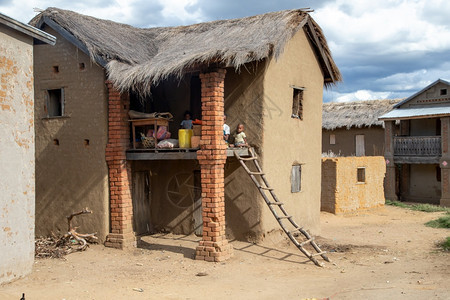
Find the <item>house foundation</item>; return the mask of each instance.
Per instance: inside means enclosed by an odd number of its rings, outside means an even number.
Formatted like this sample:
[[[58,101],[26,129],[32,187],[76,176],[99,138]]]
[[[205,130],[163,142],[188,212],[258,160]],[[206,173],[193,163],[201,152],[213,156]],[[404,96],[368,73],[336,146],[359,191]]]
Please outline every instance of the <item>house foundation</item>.
[[[106,239],[105,246],[123,249],[124,248],[136,246],[136,240],[132,225],[133,211],[132,207],[131,186],[131,170],[126,159],[126,150],[129,145],[130,131],[128,121],[129,99],[128,94],[121,94],[113,85],[111,81],[106,82],[108,93],[108,143],[106,147],[106,157],[109,173],[110,224],[110,232]]]
[[[201,169],[202,207],[203,228],[202,239],[196,249],[196,260],[216,261],[216,262],[225,260],[231,256],[232,252],[232,245],[228,243],[225,234],[225,205],[224,182],[224,168],[226,160],[226,145],[223,139],[224,92],[225,69],[220,69],[208,73],[200,74],[201,84],[202,120],[202,131],[199,150],[197,156]]]

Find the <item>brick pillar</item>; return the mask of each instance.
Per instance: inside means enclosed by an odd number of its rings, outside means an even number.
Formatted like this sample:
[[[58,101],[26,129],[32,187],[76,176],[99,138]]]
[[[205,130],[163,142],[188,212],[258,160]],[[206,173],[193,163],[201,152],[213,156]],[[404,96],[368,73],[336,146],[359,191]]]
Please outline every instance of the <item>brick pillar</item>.
[[[225,206],[224,183],[224,167],[226,160],[226,146],[223,140],[224,91],[225,68],[207,73],[200,74],[201,84],[202,118],[202,131],[200,143],[200,150],[196,153],[201,169],[202,206],[203,226],[203,232],[202,239],[196,249],[196,260],[216,261],[216,262],[225,260],[231,256],[232,252],[232,245],[227,242],[225,235]]]
[[[386,173],[384,185],[385,191],[385,198],[391,200],[397,200],[396,189],[396,182],[395,169],[396,167],[394,163],[394,127],[395,125],[394,121],[384,121],[385,127],[385,153],[386,169]]]
[[[441,194],[440,205],[450,207],[450,147],[449,143],[450,139],[450,117],[444,117],[439,120],[441,120],[441,146],[442,152],[440,160],[441,176]]]
[[[122,94],[116,90],[111,82],[107,81],[106,83],[108,91],[108,143],[106,147],[106,159],[109,171],[110,222],[110,233],[106,239],[105,246],[123,249],[127,247],[135,246],[136,242],[135,236],[132,227],[132,220],[133,214],[132,209],[131,186],[131,171],[126,159],[126,151],[129,146],[130,133],[128,120],[129,102],[128,94]]]

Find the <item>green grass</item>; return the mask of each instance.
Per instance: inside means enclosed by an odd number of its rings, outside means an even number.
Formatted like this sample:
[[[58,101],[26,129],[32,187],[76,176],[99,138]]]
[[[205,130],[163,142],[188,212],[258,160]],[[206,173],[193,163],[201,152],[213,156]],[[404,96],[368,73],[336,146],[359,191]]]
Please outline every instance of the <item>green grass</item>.
[[[390,205],[400,207],[417,211],[428,212],[445,212],[450,213],[450,208],[446,207],[436,206],[438,205],[426,204],[407,204],[399,201],[395,201],[387,200],[386,198],[386,205]]]
[[[447,213],[446,215],[435,220],[430,221],[424,224],[426,225],[426,226],[434,228],[450,228],[450,213]]]
[[[439,245],[444,249],[442,250],[449,251],[450,251],[450,237],[448,237]]]

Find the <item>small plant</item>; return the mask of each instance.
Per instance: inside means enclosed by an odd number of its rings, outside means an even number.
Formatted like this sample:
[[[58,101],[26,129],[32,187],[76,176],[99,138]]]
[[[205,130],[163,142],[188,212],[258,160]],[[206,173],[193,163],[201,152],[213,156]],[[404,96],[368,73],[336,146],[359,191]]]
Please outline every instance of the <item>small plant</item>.
[[[441,243],[440,244],[440,245],[443,249],[445,251],[450,251],[450,237],[448,237]]]
[[[417,211],[428,212],[445,212],[450,213],[450,208],[446,207],[436,206],[438,205],[426,204],[409,204],[398,201],[393,201],[386,199],[385,204],[388,205],[400,207],[409,209]]]
[[[446,215],[435,220],[430,221],[424,224],[426,225],[426,226],[434,228],[450,228],[450,213],[447,213]]]

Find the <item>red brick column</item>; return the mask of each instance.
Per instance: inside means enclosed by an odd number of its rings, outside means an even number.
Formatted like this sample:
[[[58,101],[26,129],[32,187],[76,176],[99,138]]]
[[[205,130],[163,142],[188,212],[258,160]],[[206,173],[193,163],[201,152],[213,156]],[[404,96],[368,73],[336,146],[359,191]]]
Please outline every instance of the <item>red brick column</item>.
[[[398,200],[396,193],[396,182],[395,169],[396,167],[394,163],[394,131],[395,121],[384,121],[385,127],[385,153],[384,155],[386,163],[386,174],[384,184],[385,194],[385,198],[389,200]]]
[[[196,260],[216,261],[216,262],[225,260],[231,256],[232,252],[232,245],[227,242],[225,235],[225,207],[224,184],[224,167],[226,160],[226,146],[223,140],[224,91],[224,82],[226,70],[221,69],[208,73],[200,74],[200,78],[202,83],[201,87],[202,115],[202,132],[199,150],[197,156],[201,169],[202,206],[203,224],[203,233],[202,240],[196,250]]]
[[[443,206],[450,207],[450,118],[448,117],[441,118],[441,144],[442,152],[440,160],[441,176],[441,192],[440,205]]]
[[[132,216],[133,218],[131,191],[131,171],[126,159],[126,151],[129,145],[130,134],[128,118],[129,104],[129,99],[128,94],[122,94],[116,90],[111,82],[107,80],[108,98],[108,143],[106,147],[106,159],[109,171],[110,222],[110,233],[106,239],[105,246],[123,249],[131,246],[135,246],[136,242],[135,236],[132,227]]]

